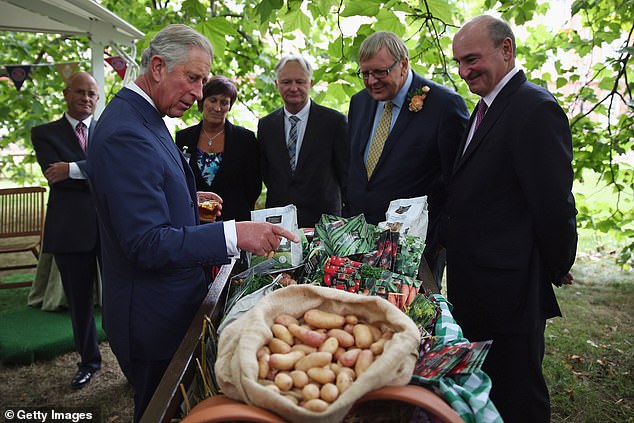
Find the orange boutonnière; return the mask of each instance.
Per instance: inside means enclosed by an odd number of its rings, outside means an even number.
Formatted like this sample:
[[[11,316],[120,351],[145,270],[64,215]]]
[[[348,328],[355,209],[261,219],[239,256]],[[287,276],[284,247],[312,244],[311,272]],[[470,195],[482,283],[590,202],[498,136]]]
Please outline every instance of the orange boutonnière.
[[[409,95],[409,108],[408,106],[409,111],[416,112],[420,111],[423,108],[425,99],[430,91],[430,87],[426,85],[421,87],[420,87],[413,91]]]

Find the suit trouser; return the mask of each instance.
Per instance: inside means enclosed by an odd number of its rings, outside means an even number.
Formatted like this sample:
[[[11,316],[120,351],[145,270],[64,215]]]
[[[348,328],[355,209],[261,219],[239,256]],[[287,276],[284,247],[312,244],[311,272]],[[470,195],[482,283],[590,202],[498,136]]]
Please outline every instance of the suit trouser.
[[[542,372],[542,362],[544,354],[544,337],[545,321],[542,321],[532,333],[519,335],[493,336],[493,343],[482,368],[492,378],[492,388],[490,397],[506,423],[550,423],[550,402],[548,390]]]
[[[63,287],[66,295],[72,323],[76,351],[80,354],[81,361],[78,365],[81,369],[90,370],[98,370],[101,366],[101,359],[94,316],[93,289],[97,274],[97,255],[96,251],[89,252],[54,254],[55,260],[60,272]]]
[[[143,415],[170,362],[172,360],[143,360],[133,359],[129,362],[119,360],[120,367],[134,390],[134,401],[135,405],[134,416],[134,422],[138,423]]]

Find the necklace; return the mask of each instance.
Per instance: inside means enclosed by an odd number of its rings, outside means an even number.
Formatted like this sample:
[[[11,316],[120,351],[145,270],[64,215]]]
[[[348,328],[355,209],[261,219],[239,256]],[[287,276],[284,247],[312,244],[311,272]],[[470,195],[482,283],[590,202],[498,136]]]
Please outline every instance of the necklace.
[[[224,133],[224,128],[213,136],[209,136],[209,135],[204,128],[204,127],[201,126],[204,133],[207,138],[208,138],[207,143],[207,144],[210,148],[212,144],[215,139],[223,133]]]

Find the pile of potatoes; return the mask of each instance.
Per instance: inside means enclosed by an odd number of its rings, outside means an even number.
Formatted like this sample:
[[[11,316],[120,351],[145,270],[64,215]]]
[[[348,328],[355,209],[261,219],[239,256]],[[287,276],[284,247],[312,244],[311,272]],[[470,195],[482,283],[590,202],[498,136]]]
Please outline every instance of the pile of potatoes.
[[[299,320],[287,314],[281,314],[275,318],[271,329],[273,337],[268,344],[260,348],[257,353],[259,382],[267,388],[286,397],[298,405],[315,412],[323,412],[381,355],[387,343],[392,339],[393,331],[387,329],[383,331],[379,325],[361,322],[357,316],[352,314],[342,315],[310,308]]]

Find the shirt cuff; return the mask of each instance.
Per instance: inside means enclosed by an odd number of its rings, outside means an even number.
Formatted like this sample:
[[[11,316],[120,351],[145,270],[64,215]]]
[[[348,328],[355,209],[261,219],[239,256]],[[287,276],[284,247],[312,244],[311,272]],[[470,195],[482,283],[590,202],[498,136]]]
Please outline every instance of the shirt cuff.
[[[73,162],[69,162],[69,178],[74,179],[86,179],[86,177],[81,171],[77,163]]]
[[[231,258],[232,257],[240,257],[240,252],[237,245],[237,234],[235,224],[235,220],[231,220],[229,221],[223,221],[224,232],[227,251],[227,255]]]

